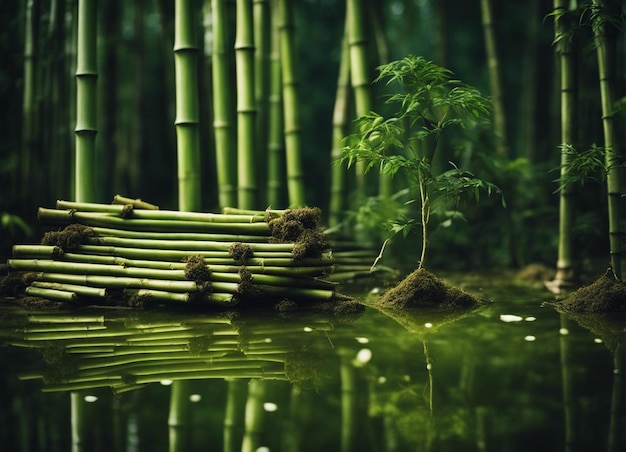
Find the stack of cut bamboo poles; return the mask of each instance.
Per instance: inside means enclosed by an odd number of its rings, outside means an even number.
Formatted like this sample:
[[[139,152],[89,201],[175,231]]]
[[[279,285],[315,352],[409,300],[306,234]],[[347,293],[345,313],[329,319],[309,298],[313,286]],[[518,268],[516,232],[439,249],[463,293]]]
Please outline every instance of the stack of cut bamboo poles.
[[[202,317],[168,313],[167,319],[157,312],[149,312],[134,319],[111,312],[94,311],[93,313],[33,312],[28,315],[24,326],[7,331],[0,331],[0,336],[4,336],[6,345],[35,349],[41,352],[44,363],[20,374],[20,380],[43,380],[45,384],[41,389],[46,392],[67,391],[110,386],[117,394],[165,380],[175,380],[224,378],[289,379],[287,368],[303,354],[309,354],[316,349],[329,349],[328,334],[333,328],[334,323],[319,317],[301,316],[286,323],[270,318],[248,324],[244,316],[227,316],[220,313],[208,313]],[[309,379],[315,370],[311,368],[307,370]]]
[[[63,229],[45,233],[41,245],[14,245],[12,258],[7,261],[8,271],[29,274],[26,294],[61,301],[89,300],[98,304],[107,304],[112,300],[126,300],[131,306],[154,302],[172,302],[230,306],[244,301],[278,299],[331,301],[336,298],[335,285],[324,278],[333,272],[333,259],[324,232],[318,227],[319,209],[309,208],[248,214],[199,213],[163,210],[144,202],[116,196],[112,204],[82,203],[58,200],[56,209],[39,208],[40,222],[49,225],[65,225]]]

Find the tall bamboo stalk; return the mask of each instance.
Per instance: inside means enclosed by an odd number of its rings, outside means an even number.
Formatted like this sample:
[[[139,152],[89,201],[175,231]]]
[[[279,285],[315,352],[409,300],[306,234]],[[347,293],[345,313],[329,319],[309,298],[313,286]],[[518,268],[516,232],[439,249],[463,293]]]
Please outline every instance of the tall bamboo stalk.
[[[559,59],[561,78],[561,177],[565,176],[569,170],[572,153],[566,152],[566,145],[574,145],[578,128],[577,113],[577,87],[575,47],[571,37],[572,19],[567,15],[569,0],[554,0],[556,53]],[[548,284],[549,289],[558,293],[563,286],[571,285],[575,278],[574,257],[574,248],[572,232],[575,212],[575,189],[573,184],[567,184],[560,190],[559,203],[559,231],[558,254],[556,273],[554,280]]]
[[[75,133],[76,139],[75,162],[75,194],[74,198],[78,201],[95,201],[96,195],[96,155],[96,149],[95,145],[97,130],[97,41],[97,15],[96,0],[78,0],[78,27],[76,81],[77,90],[76,103],[76,122]]]
[[[306,204],[305,197],[301,150],[301,130],[299,96],[298,90],[299,82],[297,71],[295,36],[295,26],[292,0],[278,0],[278,17],[280,33],[280,49],[283,103],[284,113],[284,125],[286,160],[287,183],[289,206],[294,207],[300,207]]]
[[[283,126],[282,87],[280,52],[280,31],[278,17],[278,8],[276,2],[271,2],[271,37],[270,70],[269,119],[267,178],[267,204],[279,209],[285,205],[284,197],[285,157]]]
[[[232,77],[229,63],[231,54],[230,47],[227,43],[228,29],[227,0],[211,0],[213,36],[212,47],[212,58],[213,106],[215,146],[216,150],[217,178],[219,203],[221,207],[237,206],[236,177],[234,164],[236,159],[236,144],[234,138],[233,118],[234,114],[230,84]]]
[[[492,0],[481,0],[482,23],[484,35],[489,75],[491,97],[494,110],[494,133],[496,141],[496,151],[499,155],[508,156],[506,125],[506,117],[502,90],[500,65],[496,45],[496,37],[494,29],[492,12],[493,8]]]
[[[237,0],[236,7],[236,31],[235,46],[237,97],[237,150],[238,186],[238,207],[246,209],[257,209],[257,181],[255,152],[256,138],[256,121],[254,55],[255,51],[253,31],[253,7],[252,0]]]
[[[26,1],[24,40],[23,93],[22,102],[22,150],[20,154],[20,175],[16,189],[16,194],[20,193],[26,202],[31,201],[26,198],[30,193],[30,180],[32,176],[32,164],[37,137],[36,90],[36,62],[35,49],[38,32],[38,19],[37,15],[39,2],[35,0]]]
[[[346,6],[347,24],[345,32],[347,33],[350,58],[350,70],[351,84],[354,91],[356,111],[355,111],[357,118],[370,112],[372,108],[371,89],[370,90],[371,80],[368,68],[367,37],[365,21],[365,7],[364,2],[357,0],[347,0]],[[366,187],[365,174],[365,162],[356,162],[357,191],[360,193],[365,193],[374,194]]]
[[[348,41],[344,33],[335,101],[332,124],[333,128],[332,137],[331,162],[337,162],[342,158],[343,139],[347,133],[349,109],[348,106],[350,90],[350,65]],[[345,168],[335,163],[332,166],[330,195],[329,212],[329,226],[333,227],[337,226],[342,222],[345,210],[346,192],[347,184]]]
[[[593,27],[596,43],[602,110],[602,119],[604,136],[605,158],[605,165],[607,169],[607,183],[609,230],[611,265],[617,278],[622,280],[624,254],[622,248],[623,237],[621,203],[622,174],[623,170],[619,165],[623,162],[619,141],[615,130],[616,126],[614,103],[616,99],[615,92],[616,33],[605,14],[615,14],[606,7],[610,2],[603,0],[593,0],[593,4],[601,13],[594,15]]]
[[[253,0],[255,59],[255,99],[257,112],[256,121],[256,140],[257,172],[258,182],[260,187],[266,186],[267,172],[268,137],[269,115],[270,64],[271,40],[271,14],[269,0]],[[260,205],[266,205],[265,198],[266,192],[259,190],[259,201]]]
[[[175,0],[175,27],[174,50],[176,85],[176,116],[175,123],[177,138],[178,183],[178,197],[179,209],[183,211],[197,211],[201,209],[200,143],[199,126],[198,52],[194,2],[190,0]]]

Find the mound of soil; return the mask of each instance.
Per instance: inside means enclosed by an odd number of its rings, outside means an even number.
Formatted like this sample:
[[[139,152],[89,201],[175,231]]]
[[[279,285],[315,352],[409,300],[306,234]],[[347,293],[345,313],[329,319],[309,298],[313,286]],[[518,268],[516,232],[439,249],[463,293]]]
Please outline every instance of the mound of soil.
[[[610,267],[605,274],[592,283],[577,290],[569,296],[558,303],[558,307],[565,311],[576,312],[601,313],[606,312],[626,312],[626,283],[617,279]]]
[[[411,308],[434,308],[451,310],[472,308],[483,305],[483,302],[472,295],[458,288],[450,286],[425,269],[421,268],[411,273],[396,286],[388,290],[373,303],[376,308],[403,310]]]

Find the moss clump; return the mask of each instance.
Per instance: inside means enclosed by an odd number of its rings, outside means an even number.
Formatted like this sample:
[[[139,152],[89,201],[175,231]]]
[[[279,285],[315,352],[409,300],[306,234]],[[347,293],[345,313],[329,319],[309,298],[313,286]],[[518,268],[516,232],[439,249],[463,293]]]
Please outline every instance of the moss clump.
[[[235,260],[240,262],[244,262],[253,256],[253,251],[250,245],[239,242],[233,242],[229,248],[229,256]]]
[[[199,256],[190,256],[185,259],[186,263],[184,271],[185,278],[191,281],[195,281],[198,285],[210,281],[211,277],[211,273],[210,269],[206,265],[203,257],[198,255]]]
[[[211,344],[211,339],[209,335],[204,335],[202,336],[198,336],[190,339],[187,347],[191,355],[195,355],[196,356],[208,351]]]
[[[610,267],[605,274],[592,283],[577,290],[569,296],[558,303],[558,307],[566,311],[577,312],[602,313],[603,312],[622,312],[626,311],[626,283],[617,279]]]
[[[324,250],[329,249],[330,245],[328,240],[322,229],[317,226],[321,216],[321,210],[317,207],[313,208],[302,208],[286,211],[284,215],[280,217],[272,219],[268,224],[272,235],[270,239],[271,243],[294,243],[294,248],[293,252],[294,260],[300,260],[307,257],[317,258],[321,256]]]
[[[426,308],[453,309],[461,309],[479,306],[482,302],[470,294],[458,288],[449,286],[426,270],[422,268],[411,273],[396,286],[388,290],[374,302],[375,307],[391,309]]]
[[[305,388],[318,388],[330,378],[329,363],[323,355],[314,351],[302,350],[303,351],[290,353],[286,358],[284,366],[285,375],[288,381]]]
[[[80,245],[89,241],[89,239],[97,237],[97,233],[90,227],[79,224],[71,224],[60,230],[45,232],[40,243],[43,245],[56,246],[60,247],[64,251],[69,251],[77,249]]]
[[[14,297],[22,294],[27,286],[35,279],[34,274],[18,272],[19,273],[11,273],[0,279],[0,296]]]

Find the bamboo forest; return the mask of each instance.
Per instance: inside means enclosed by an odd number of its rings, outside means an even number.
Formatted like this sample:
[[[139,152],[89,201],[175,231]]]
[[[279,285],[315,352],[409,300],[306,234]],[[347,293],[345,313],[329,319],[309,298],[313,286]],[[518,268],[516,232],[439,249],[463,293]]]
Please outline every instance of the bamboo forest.
[[[624,378],[626,303],[626,0],[106,0],[14,0],[1,3],[0,143],[0,449],[8,451],[247,452],[626,451],[626,390]]]

